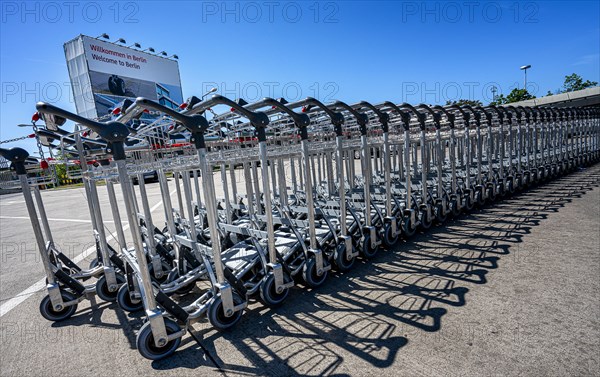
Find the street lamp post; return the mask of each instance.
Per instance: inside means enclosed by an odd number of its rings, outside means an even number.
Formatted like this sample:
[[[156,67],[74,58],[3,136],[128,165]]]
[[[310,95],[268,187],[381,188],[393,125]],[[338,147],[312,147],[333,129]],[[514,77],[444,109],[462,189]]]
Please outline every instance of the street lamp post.
[[[497,87],[496,86],[492,86],[491,88],[492,96],[493,94],[492,101],[495,102],[496,100]]]
[[[527,69],[531,68],[531,65],[525,65],[520,67],[520,69],[524,71],[524,85],[523,89],[527,90]]]

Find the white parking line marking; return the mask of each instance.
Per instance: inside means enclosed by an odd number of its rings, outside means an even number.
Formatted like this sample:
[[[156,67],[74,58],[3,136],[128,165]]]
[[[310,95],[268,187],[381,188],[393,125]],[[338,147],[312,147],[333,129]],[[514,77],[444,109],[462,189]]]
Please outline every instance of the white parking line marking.
[[[0,318],[12,310],[17,306],[32,296],[46,287],[46,277],[44,277],[26,289],[4,303],[0,307]],[[74,263],[79,263],[88,256],[91,252],[95,250],[95,246],[89,248],[72,259]],[[162,205],[162,200],[150,209],[153,212]],[[129,224],[123,225],[123,231],[129,230]],[[106,240],[111,240],[115,238],[111,235],[109,235]],[[175,190],[169,194],[172,195],[177,191]]]
[[[47,219],[50,221],[65,222],[86,223],[91,223],[91,220],[75,219],[50,218]],[[26,220],[30,220],[30,218],[25,216],[0,216],[0,219],[15,219]],[[109,220],[104,220],[104,222],[113,222],[115,221]]]
[[[4,201],[0,202],[0,205],[5,205],[20,204],[25,203],[24,200],[22,201]]]

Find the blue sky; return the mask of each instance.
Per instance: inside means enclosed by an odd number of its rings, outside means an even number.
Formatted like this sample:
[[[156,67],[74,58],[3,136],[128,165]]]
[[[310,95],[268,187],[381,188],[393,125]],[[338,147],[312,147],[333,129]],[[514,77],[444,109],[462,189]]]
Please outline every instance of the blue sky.
[[[221,94],[253,100],[266,96],[284,96],[293,100],[312,95],[326,101],[337,99],[352,102],[361,100],[380,101],[443,103],[448,99],[469,98],[490,102],[492,85],[505,94],[515,87],[523,85],[522,64],[532,64],[528,74],[528,89],[539,96],[560,88],[566,75],[575,72],[592,81],[600,81],[600,7],[598,1],[564,1],[487,2],[479,1],[433,2],[411,1],[249,1],[205,1],[41,2],[3,1],[0,28],[1,83],[0,141],[28,134],[16,124],[29,122],[37,101],[43,100],[74,109],[62,44],[80,34],[95,36],[108,32],[113,41],[119,38],[178,55],[184,97],[201,94],[215,84]],[[3,146],[19,145],[34,151],[33,140]]]

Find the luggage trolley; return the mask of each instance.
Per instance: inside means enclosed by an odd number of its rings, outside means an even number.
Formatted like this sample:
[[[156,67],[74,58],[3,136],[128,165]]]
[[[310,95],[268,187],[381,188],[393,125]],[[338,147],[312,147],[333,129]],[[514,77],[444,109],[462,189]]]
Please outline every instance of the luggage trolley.
[[[405,178],[404,186],[403,190],[399,181],[399,186],[394,192],[405,197],[400,205],[401,211],[398,213],[401,223],[400,227],[405,238],[412,237],[420,225],[420,211],[416,200],[413,195],[412,188],[412,184],[413,178],[411,173],[412,169],[411,165],[416,164],[416,160],[411,164],[411,152],[412,148],[411,141],[411,112],[419,117],[421,115],[411,105],[405,104],[398,106],[391,102],[387,101],[383,103],[382,108],[391,115],[397,115],[400,119],[401,128],[400,130],[403,134],[404,142],[399,154],[402,158],[403,167],[401,167],[401,171]],[[401,179],[401,175],[398,175],[399,179]]]
[[[181,337],[185,334],[188,321],[192,318],[197,318],[206,311],[205,304],[200,307],[192,305],[196,310],[190,314],[176,304],[166,295],[159,291],[156,295],[154,292],[142,240],[141,231],[137,220],[133,188],[125,163],[125,155],[124,142],[130,133],[127,127],[121,123],[113,121],[102,123],[86,119],[45,103],[38,103],[36,107],[41,113],[59,116],[79,122],[98,134],[102,139],[106,140],[109,146],[107,151],[113,154],[114,161],[123,193],[124,200],[134,246],[133,252],[123,249],[122,255],[126,259],[128,268],[132,268],[137,278],[142,299],[148,320],[139,331],[136,342],[139,352],[145,357],[151,359],[157,359],[167,356],[176,350],[181,341]],[[187,126],[199,131],[206,121],[202,116],[190,118],[179,117],[178,120],[183,120]],[[211,302],[215,308],[214,312],[221,312],[224,305],[220,296]],[[176,319],[187,324],[183,329],[177,322],[167,317],[157,303]],[[230,317],[237,317],[242,314],[238,311],[239,314],[230,313]],[[197,143],[198,149],[202,149],[201,141]],[[121,228],[116,232],[122,232]]]
[[[125,280],[121,273],[123,265],[112,249],[108,246],[106,237],[102,223],[102,219],[95,185],[86,182],[85,186],[92,223],[96,247],[97,256],[105,261],[103,264],[93,265],[88,269],[83,269],[67,256],[60,251],[55,244],[43,201],[39,188],[39,184],[30,185],[24,165],[29,153],[17,147],[14,151],[2,149],[3,156],[13,163],[21,185],[26,205],[46,275],[46,287],[49,294],[42,299],[39,307],[41,315],[49,321],[62,321],[72,316],[76,312],[78,303],[85,299],[89,299],[95,305],[94,294],[106,301],[116,301],[116,293]],[[44,121],[56,127],[65,123],[64,119],[56,119],[45,115]],[[93,283],[84,285],[90,278],[98,279]],[[86,169],[87,164],[81,155],[82,165]]]
[[[364,204],[362,213],[363,219],[363,224],[362,228],[363,234],[358,248],[360,253],[364,258],[369,259],[373,258],[376,254],[381,244],[380,236],[376,227],[373,223],[371,210],[372,206],[371,199],[371,183],[370,161],[371,157],[367,137],[367,131],[368,117],[363,113],[356,110],[347,104],[341,101],[337,101],[333,104],[327,106],[333,110],[338,110],[345,111],[355,120],[359,127],[360,133],[360,151],[361,169],[363,181],[363,196]]]
[[[202,102],[195,98],[190,99],[188,107],[190,113],[196,113],[205,111],[215,105],[228,105],[234,113],[247,119],[252,127],[256,130],[258,141],[259,159],[261,170],[264,200],[264,210],[266,231],[268,260],[261,285],[261,296],[267,305],[278,305],[287,297],[289,289],[294,286],[294,282],[289,275],[277,250],[273,216],[272,193],[269,180],[269,161],[267,157],[267,138],[266,129],[269,123],[269,117],[264,112],[248,110],[243,104],[238,103],[219,95],[215,95],[209,100]],[[261,207],[259,191],[256,191],[257,197],[257,206]],[[217,201],[212,197],[213,202]]]
[[[391,171],[391,156],[389,134],[390,115],[382,111],[377,107],[366,101],[362,101],[352,107],[358,110],[365,109],[372,111],[376,116],[380,124],[382,131],[383,153],[383,170],[384,174],[383,178],[385,189],[385,199],[384,204],[385,212],[384,223],[381,232],[381,238],[384,245],[389,248],[396,244],[399,239],[401,229],[398,225],[398,220],[396,216],[401,210],[399,207],[395,211],[392,204]]]
[[[330,256],[325,255],[317,239],[317,235],[315,225],[315,217],[314,190],[312,178],[312,171],[308,146],[308,127],[310,124],[310,118],[307,114],[294,112],[293,109],[301,106],[298,104],[292,105],[281,99],[280,101],[270,98],[266,98],[258,102],[247,106],[247,108],[255,109],[270,106],[271,110],[266,111],[269,115],[274,114],[284,114],[284,116],[290,117],[294,125],[298,128],[300,135],[301,162],[303,167],[304,177],[304,190],[306,194],[306,212],[308,220],[309,247],[307,253],[305,264],[303,268],[303,276],[306,283],[312,287],[316,287],[324,283],[327,276],[327,272],[331,269],[331,265],[325,262]],[[279,209],[285,211],[287,206],[284,199]],[[286,189],[285,184],[282,185],[279,195],[283,197],[283,193]],[[283,178],[285,178],[280,176],[280,185]],[[337,246],[332,254],[337,252]],[[293,227],[295,224],[288,224]]]
[[[21,148],[0,149],[0,154],[14,163],[48,280],[48,295],[43,301],[47,314],[56,320],[71,317],[80,301],[94,295],[102,278],[108,284],[109,274],[125,273],[127,278],[116,295],[144,308],[147,319],[135,341],[142,356],[155,360],[169,355],[177,349],[191,322],[205,315],[216,329],[230,328],[240,320],[250,295],[260,290],[276,305],[284,301],[293,282],[290,265],[315,272],[313,283],[325,281],[330,263],[343,271],[350,269],[359,251],[365,257],[374,256],[373,240],[390,246],[400,233],[409,238],[418,226],[427,229],[436,218],[441,223],[446,216],[488,202],[598,160],[599,119],[597,109],[561,108],[436,106],[385,103],[374,106],[364,101],[350,106],[340,101],[327,105],[311,98],[293,103],[267,98],[252,104],[216,96],[204,102],[193,96],[181,112],[143,98],[124,104],[115,121],[101,122],[86,119],[43,102],[36,105],[50,129],[38,130],[45,144],[61,148],[65,154],[80,159],[99,258],[93,274],[70,265],[68,259],[53,246],[53,240],[39,189],[29,182],[24,164],[29,154]],[[126,152],[137,153],[147,145],[133,142],[165,122],[175,122],[172,132],[185,132],[194,146],[195,156],[159,153],[126,159]],[[149,209],[142,173],[152,164],[157,170],[167,226],[163,232],[155,228]],[[95,180],[105,179],[120,250],[115,252],[107,243]],[[252,128],[258,136],[258,147],[237,148],[223,141],[222,121],[233,131]],[[235,179],[234,162],[246,160],[244,170],[253,173],[247,176],[247,204],[239,204],[233,180],[231,200],[225,165]],[[126,248],[114,189],[115,175],[121,185],[134,248]],[[168,295],[204,279],[209,287],[189,305],[181,306]],[[146,128],[131,129],[123,125],[146,109],[157,110],[168,117]],[[62,123],[69,118],[99,135],[102,140],[89,139],[79,134],[53,130],[53,124]],[[220,166],[225,192],[225,210],[217,202],[212,167]],[[172,208],[166,172],[174,171],[178,192],[179,214]],[[404,137],[396,139],[395,151],[400,166],[396,171],[392,168],[390,126],[397,126]],[[104,166],[87,169],[86,158],[103,154]],[[293,167],[292,190],[290,194],[283,166],[288,160]],[[157,261],[170,278],[161,283],[153,273]],[[140,183],[141,214],[131,179],[136,173]],[[280,239],[295,243],[290,255],[280,250]],[[360,143],[343,141],[349,131],[361,133]],[[211,107],[224,104],[232,110],[218,116]],[[355,174],[356,151],[360,151],[361,175]],[[162,264],[167,255],[158,251],[162,245],[173,259],[171,264]],[[207,135],[219,135],[208,150]],[[242,239],[227,238],[235,227]],[[84,279],[99,278],[95,284],[83,285]],[[208,110],[214,115],[210,122],[202,115]],[[190,172],[194,179],[197,203],[194,199]],[[243,265],[237,262],[249,255],[253,258]],[[200,195],[199,178],[202,182],[203,202]]]
[[[28,213],[33,229],[34,235],[46,275],[46,287],[48,294],[40,303],[40,312],[43,317],[51,321],[60,321],[69,318],[76,312],[78,303],[84,299],[92,297],[96,289],[95,285],[84,286],[81,282],[70,276],[72,270],[79,267],[59,251],[55,247],[39,189],[30,185],[25,166],[29,153],[21,148],[15,147],[10,149],[0,148],[0,155],[12,163],[19,180]],[[91,272],[92,276],[102,274],[102,267],[98,267]]]
[[[303,100],[285,105],[291,109],[295,108],[302,107],[302,112],[317,118],[326,117],[329,121],[335,134],[335,160],[337,180],[337,204],[339,212],[336,220],[339,224],[338,244],[333,258],[337,269],[341,271],[347,271],[352,267],[358,254],[354,247],[354,235],[359,235],[358,229],[351,229],[359,225],[358,221],[355,216],[351,215],[352,219],[349,228],[347,219],[348,213],[353,211],[348,209],[348,205],[346,197],[346,178],[344,162],[349,161],[350,155],[347,159],[343,143],[344,135],[343,130],[344,118],[341,113],[333,110],[329,107],[314,98],[309,97]],[[332,194],[333,190],[328,193],[329,200],[333,200]],[[314,194],[307,191],[307,196]],[[351,186],[350,178],[348,180]]]

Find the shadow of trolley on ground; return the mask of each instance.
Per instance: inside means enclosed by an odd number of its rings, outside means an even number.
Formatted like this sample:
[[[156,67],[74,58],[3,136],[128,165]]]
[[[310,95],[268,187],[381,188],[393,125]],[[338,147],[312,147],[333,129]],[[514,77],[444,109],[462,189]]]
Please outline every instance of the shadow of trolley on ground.
[[[239,324],[233,329],[223,333],[213,330],[206,321],[192,327],[192,336],[184,339],[184,346],[170,358],[152,363],[154,369],[195,368],[204,366],[226,373],[257,375],[349,375],[353,371],[343,364],[352,357],[352,365],[380,368],[383,372],[392,365],[401,349],[412,341],[418,341],[420,334],[441,331],[443,316],[454,308],[466,305],[468,292],[487,282],[493,270],[502,267],[503,260],[518,250],[518,246],[532,229],[573,199],[598,186],[600,170],[592,168],[531,189],[436,227],[405,242],[401,241],[392,251],[382,250],[371,262],[358,262],[350,273],[331,275],[326,285],[314,290],[295,287],[284,305],[276,309],[265,308],[259,303],[252,303]],[[133,347],[135,323],[141,323],[140,318],[118,316],[121,322],[132,321],[124,328]]]

